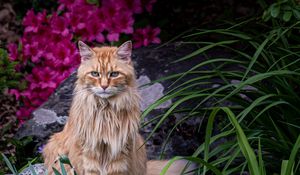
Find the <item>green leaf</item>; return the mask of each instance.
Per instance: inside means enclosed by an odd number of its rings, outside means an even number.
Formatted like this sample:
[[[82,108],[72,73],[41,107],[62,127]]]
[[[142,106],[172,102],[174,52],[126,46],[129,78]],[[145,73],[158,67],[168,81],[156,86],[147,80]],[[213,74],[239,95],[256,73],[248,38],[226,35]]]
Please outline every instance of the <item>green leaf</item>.
[[[292,15],[292,11],[285,11],[283,15],[282,19],[286,22],[290,21]]]
[[[206,129],[204,149],[204,161],[208,162],[209,156],[209,147],[211,136],[212,135],[214,119],[219,109],[214,109],[211,113],[208,119],[207,127]],[[206,167],[204,167],[204,171],[203,175],[205,175],[206,169]]]
[[[39,157],[35,157],[35,158],[31,160],[25,165],[21,168],[20,168],[18,172],[22,172],[23,170],[29,166],[29,168],[31,164],[35,162],[38,158]]]
[[[197,32],[186,36],[183,38],[189,37],[202,35],[207,34],[214,33],[226,35],[235,37],[241,39],[246,40],[250,40],[251,38],[250,36],[246,34],[239,31],[224,29],[218,29],[214,30],[204,30],[200,32]],[[185,43],[184,41],[183,44]]]
[[[250,85],[256,82],[263,80],[272,76],[276,76],[291,75],[297,75],[299,76],[300,74],[296,72],[292,71],[280,70],[282,71],[275,71],[264,73],[258,74],[253,76],[249,78],[245,81],[243,81],[236,85],[236,88],[227,95],[222,99],[218,102],[220,103],[220,102],[225,100],[237,93],[244,87],[247,85]]]
[[[280,175],[286,175],[286,170],[288,162],[288,160],[283,160],[282,163],[281,167],[281,171]]]
[[[99,5],[99,0],[86,0],[86,2],[90,4],[94,4]]]
[[[293,11],[293,14],[295,18],[299,20],[300,18],[300,12],[296,9],[291,10]]]
[[[191,100],[195,98],[198,98],[202,96],[209,95],[207,94],[191,94],[186,96],[185,96],[177,101],[173,103],[173,104],[165,113],[161,118],[154,128],[153,129],[146,139],[146,141],[150,139],[150,138],[154,133],[161,125],[172,112],[173,110],[181,104],[186,101]]]
[[[248,114],[249,113],[252,111],[253,111],[254,108],[260,105],[262,104],[260,103],[264,103],[264,101],[272,97],[276,96],[276,94],[269,94],[262,96],[253,101],[250,105],[241,112],[239,114],[237,117],[237,118],[240,123]]]
[[[276,4],[274,4],[270,7],[271,9],[271,16],[275,18],[278,17],[278,16],[280,12],[280,6]]]
[[[269,10],[265,11],[264,11],[262,16],[262,20],[265,22],[268,22],[266,21],[270,20],[271,17],[269,13]]]
[[[58,170],[53,167],[52,168],[55,175],[62,175]]]
[[[215,43],[213,43],[209,45],[203,47],[195,51],[190,54],[187,55],[182,58],[175,61],[174,62],[174,63],[186,60],[202,53],[210,49],[218,46],[232,44],[237,42],[240,40],[230,40],[226,41],[223,41]]]
[[[59,161],[62,174],[63,175],[67,175],[66,169],[65,168],[62,162],[60,161]]]
[[[242,80],[244,80],[250,71],[252,67],[257,61],[258,57],[260,56],[263,51],[263,50],[266,45],[270,40],[272,37],[273,39],[274,34],[270,34],[264,41],[256,50],[250,63],[244,75]]]
[[[211,136],[210,143],[210,144],[224,137],[233,135],[235,132],[232,130],[228,131],[221,132],[221,133],[216,135],[212,137]],[[203,145],[202,143],[193,154],[192,156],[195,157],[200,155],[200,153],[202,153],[204,151],[205,147],[204,143]]]
[[[18,175],[18,171],[16,169],[11,163],[7,157],[2,153],[1,154],[6,164],[10,170],[13,174],[14,175]]]
[[[238,142],[240,147],[243,154],[247,160],[248,167],[250,172],[250,174],[256,175],[260,175],[259,171],[260,169],[255,155],[253,150],[250,145],[247,138],[237,120],[235,116],[230,109],[226,107],[222,107],[221,109],[226,113],[230,120],[233,126],[235,127],[237,135]]]
[[[33,175],[37,175],[37,174],[30,162],[29,163],[29,167],[32,174]]]
[[[172,158],[163,169],[160,174],[161,175],[165,175],[167,172],[169,168],[172,164],[173,163],[177,160],[179,160],[183,159],[191,161],[195,163],[201,164],[205,166],[210,170],[216,175],[222,175],[221,171],[216,168],[216,167],[209,163],[208,163],[205,161],[199,158],[193,157],[183,157],[177,156],[173,158]]]
[[[297,139],[295,144],[294,145],[288,161],[286,168],[285,175],[292,175],[293,173],[293,168],[295,161],[295,159],[300,147],[300,134]]]
[[[66,155],[60,155],[59,160],[61,162],[64,164],[67,164],[71,166],[71,163],[69,159]]]
[[[262,156],[263,155],[261,147],[261,141],[259,137],[258,148],[258,153],[259,163],[260,171],[260,175],[266,175],[266,172],[264,162]]]

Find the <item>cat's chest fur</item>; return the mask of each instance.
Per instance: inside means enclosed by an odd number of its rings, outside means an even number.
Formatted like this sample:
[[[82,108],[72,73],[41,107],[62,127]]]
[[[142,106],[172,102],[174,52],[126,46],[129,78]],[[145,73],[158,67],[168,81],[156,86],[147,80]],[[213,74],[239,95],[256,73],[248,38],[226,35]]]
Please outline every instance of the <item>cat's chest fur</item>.
[[[138,110],[134,110],[134,108],[128,109],[117,109],[107,102],[103,103],[91,103],[98,105],[82,106],[77,106],[77,112],[71,115],[77,115],[75,125],[76,134],[81,143],[83,151],[88,151],[92,150],[95,152],[97,152],[103,156],[103,154],[108,154],[108,157],[115,157],[122,152],[126,151],[129,140],[136,137],[135,134],[137,134],[138,128],[138,121],[134,119],[139,115]]]

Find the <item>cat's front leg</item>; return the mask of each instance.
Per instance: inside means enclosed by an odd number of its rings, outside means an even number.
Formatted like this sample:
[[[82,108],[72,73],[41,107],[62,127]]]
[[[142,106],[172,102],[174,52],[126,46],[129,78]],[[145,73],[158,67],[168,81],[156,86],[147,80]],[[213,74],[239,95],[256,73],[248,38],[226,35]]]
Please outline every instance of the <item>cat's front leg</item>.
[[[111,162],[108,166],[108,167],[107,171],[108,175],[133,175],[131,174],[130,174],[128,166],[128,159],[127,161],[124,157],[123,159],[118,159]]]
[[[95,157],[91,156],[83,156],[82,159],[82,171],[81,169],[83,175],[107,175],[107,173],[105,169],[106,168],[101,167],[98,160]]]

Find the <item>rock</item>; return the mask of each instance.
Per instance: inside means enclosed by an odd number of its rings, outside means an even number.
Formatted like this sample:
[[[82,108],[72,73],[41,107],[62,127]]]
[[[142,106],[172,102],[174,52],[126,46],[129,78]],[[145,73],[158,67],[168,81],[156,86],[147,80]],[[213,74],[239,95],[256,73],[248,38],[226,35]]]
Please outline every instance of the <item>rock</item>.
[[[176,44],[171,44],[157,48],[157,46],[151,46],[134,50],[133,55],[133,60],[135,65],[137,77],[138,77],[137,81],[140,87],[140,91],[142,98],[141,109],[144,110],[150,105],[163,96],[167,91],[174,80],[168,80],[149,84],[151,81],[156,80],[171,74],[183,72],[189,69],[198,62],[202,60],[201,56],[193,59],[193,60],[181,62],[180,64],[174,64],[171,62],[193,52],[196,48],[178,43]],[[73,73],[70,77],[65,80],[42,106],[33,112],[32,119],[26,122],[19,130],[17,136],[19,139],[27,136],[33,136],[37,142],[44,143],[52,133],[62,130],[64,124],[67,118],[70,105],[72,98],[72,93],[76,79],[76,73]],[[164,143],[168,135],[169,131],[171,131],[177,122],[181,120],[184,116],[169,116],[159,128],[153,133],[153,137],[149,138],[146,143],[148,155],[149,159],[157,159],[162,151],[163,145],[164,145],[164,150],[163,157],[168,158],[178,155],[191,155],[203,139],[203,136],[198,129],[198,128],[202,121],[201,119],[195,120],[191,119],[184,121],[173,130],[173,134],[170,135],[169,142],[165,146]],[[172,104],[171,100],[159,106],[146,117],[143,122],[149,121],[160,114],[164,114],[166,110]],[[158,121],[155,121],[141,128],[141,133],[146,139],[149,135]],[[184,78],[180,81],[183,82]]]
[[[151,81],[148,76],[142,75],[137,80],[137,82],[140,88],[139,87],[139,92],[141,95],[141,100],[142,98],[141,105],[141,111],[143,111],[157,100],[163,96],[164,95],[163,93],[164,89],[163,85],[159,83],[155,83],[149,86],[147,86],[143,87],[143,85],[149,84]],[[168,107],[172,104],[171,100],[169,100],[155,108],[156,109],[163,109]]]
[[[36,175],[45,175],[46,170],[43,164],[36,164],[32,165],[33,170],[35,171]],[[29,166],[28,168],[26,168],[18,175],[33,175],[32,170]]]

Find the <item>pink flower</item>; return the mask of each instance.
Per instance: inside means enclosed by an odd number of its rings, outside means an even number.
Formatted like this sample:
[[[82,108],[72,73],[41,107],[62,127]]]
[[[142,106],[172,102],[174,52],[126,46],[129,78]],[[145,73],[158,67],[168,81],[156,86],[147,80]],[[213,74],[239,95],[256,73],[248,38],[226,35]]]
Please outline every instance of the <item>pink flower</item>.
[[[56,34],[61,34],[63,36],[67,36],[69,33],[69,31],[67,27],[67,23],[65,21],[64,17],[59,16],[55,13],[54,13],[51,18],[50,20],[50,24],[52,28],[52,32]]]
[[[14,44],[8,45],[9,55],[12,61],[20,59],[20,63],[16,69],[24,75],[28,87],[24,90],[11,89],[9,93],[13,94],[23,105],[17,113],[18,118],[21,123],[29,117],[31,112],[48,99],[58,85],[62,81],[72,73],[80,62],[80,57],[77,50],[75,41],[79,38],[84,41],[97,42],[101,43],[106,40],[111,42],[118,41],[123,34],[133,34],[135,47],[145,46],[154,43],[160,43],[158,36],[161,29],[148,27],[134,31],[133,27],[135,22],[135,14],[142,13],[145,8],[150,13],[153,5],[156,0],[103,0],[100,7],[90,4],[85,0],[58,0],[58,9],[51,14],[47,14],[45,10],[36,14],[33,10],[29,10],[23,20],[24,32],[20,40],[21,52],[18,52],[18,45]]]
[[[129,34],[133,33],[133,26],[134,20],[132,16],[132,13],[120,13],[116,18],[118,19],[115,21],[119,22],[117,24],[118,31],[123,32],[127,34]]]
[[[10,94],[15,96],[17,100],[20,98],[20,92],[16,89],[11,89],[9,90],[9,94]]]
[[[104,31],[104,27],[105,25],[102,20],[101,22],[97,16],[95,16],[90,19],[89,18],[88,24],[90,25],[87,25],[85,33],[83,33],[83,39],[87,40],[88,41],[93,41],[97,39],[98,40],[103,42],[104,36],[103,38],[102,32]]]
[[[59,1],[63,7],[61,7],[57,8],[59,9],[63,9],[64,6],[65,7],[66,7],[70,8],[75,2],[77,0],[59,0]]]
[[[35,108],[31,108],[23,107],[19,109],[16,114],[18,119],[20,120],[18,121],[23,121],[29,118],[29,117],[31,113],[34,109]]]
[[[8,46],[9,55],[9,59],[12,61],[18,60],[17,59],[19,54],[18,53],[18,48],[17,44],[13,43],[10,43]]]
[[[127,11],[132,11],[134,13],[138,14],[142,13],[143,10],[141,0],[124,0],[122,1],[118,1],[124,5],[121,5],[129,10]]]
[[[102,2],[101,12],[102,10],[104,15],[107,18],[111,18],[115,16],[119,11],[121,8],[121,6],[119,2],[121,1],[118,0],[106,0]]]
[[[134,45],[135,48],[143,46],[146,46],[152,43],[156,44],[160,43],[160,39],[156,36],[160,33],[160,29],[158,28],[152,28],[149,26],[145,27],[147,28],[137,29],[133,35]]]
[[[40,61],[40,57],[42,56],[43,52],[41,48],[40,47],[38,42],[34,42],[34,43],[24,45],[24,56],[30,56],[28,57],[32,56],[31,57],[32,62],[36,63]]]
[[[108,41],[112,42],[113,41],[118,41],[119,39],[119,34],[117,33],[111,33],[107,35],[107,37]]]
[[[27,12],[26,15],[23,20],[23,24],[25,27],[25,32],[34,32],[34,33],[38,32],[39,26],[43,24],[45,22],[47,22],[46,13],[46,11],[41,12],[43,13],[38,13],[36,16],[33,10],[31,10]]]

